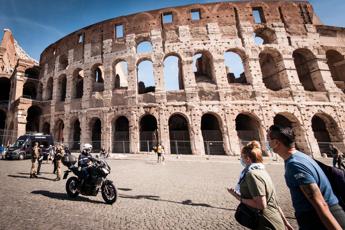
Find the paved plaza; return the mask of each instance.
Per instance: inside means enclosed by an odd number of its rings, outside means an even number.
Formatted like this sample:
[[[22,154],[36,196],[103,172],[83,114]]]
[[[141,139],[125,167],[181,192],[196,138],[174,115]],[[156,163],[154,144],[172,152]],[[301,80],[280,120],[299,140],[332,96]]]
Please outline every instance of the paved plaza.
[[[0,179],[1,183],[0,194],[0,229],[114,229],[243,229],[234,218],[234,212],[239,202],[226,191],[227,185],[235,186],[241,167],[237,158],[214,157],[208,160],[204,157],[182,158],[169,157],[165,165],[159,165],[155,162],[156,158],[152,154],[138,157],[131,156],[108,160],[112,170],[109,178],[113,180],[119,191],[118,201],[113,205],[105,204],[100,194],[96,197],[90,197],[80,196],[74,200],[68,198],[65,191],[66,180],[54,182],[55,175],[52,174],[53,166],[44,162],[41,176],[37,179],[29,179],[29,172],[31,165],[30,160],[18,161],[0,161]],[[292,225],[296,227],[290,196],[283,177],[283,163],[266,160],[266,166],[275,184],[280,204],[282,208]]]

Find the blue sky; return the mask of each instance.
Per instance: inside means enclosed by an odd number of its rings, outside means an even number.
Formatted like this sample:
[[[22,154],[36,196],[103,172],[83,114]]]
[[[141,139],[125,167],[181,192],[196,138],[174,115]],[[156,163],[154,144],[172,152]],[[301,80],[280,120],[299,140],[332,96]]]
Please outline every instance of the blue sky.
[[[185,5],[195,3],[220,2],[215,0],[144,0],[128,0],[124,1],[112,0],[18,0],[0,0],[0,29],[7,28],[11,29],[16,39],[28,54],[37,60],[39,60],[40,53],[49,45],[64,36],[78,29],[103,20],[129,14],[172,6]],[[325,24],[345,27],[345,0],[310,0],[320,18]]]

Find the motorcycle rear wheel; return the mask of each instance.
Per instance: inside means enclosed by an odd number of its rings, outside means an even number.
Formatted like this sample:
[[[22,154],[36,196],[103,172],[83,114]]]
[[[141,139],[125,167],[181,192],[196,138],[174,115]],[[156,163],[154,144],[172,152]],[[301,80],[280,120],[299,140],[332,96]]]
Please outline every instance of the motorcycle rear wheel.
[[[68,196],[72,198],[74,198],[78,196],[79,195],[78,186],[79,182],[77,177],[71,177],[67,180],[66,185],[66,191]]]
[[[117,198],[117,190],[113,183],[111,182],[105,182],[102,186],[101,190],[102,196],[104,200],[107,204],[112,204],[116,202]]]

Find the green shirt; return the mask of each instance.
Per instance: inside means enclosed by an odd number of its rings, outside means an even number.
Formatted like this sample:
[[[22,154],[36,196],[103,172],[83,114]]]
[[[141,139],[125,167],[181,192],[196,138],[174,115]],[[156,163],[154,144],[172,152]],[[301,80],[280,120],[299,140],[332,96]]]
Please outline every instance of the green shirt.
[[[265,218],[260,218],[259,225],[257,229],[265,229],[265,225],[266,226],[270,224],[273,225],[274,229],[286,229],[282,218],[278,210],[278,205],[274,187],[273,183],[269,175],[266,170],[259,169],[255,169],[248,172],[245,177],[243,181],[241,182],[240,187],[241,197],[245,199],[252,199],[258,196],[266,196],[267,206],[263,211],[263,217]]]

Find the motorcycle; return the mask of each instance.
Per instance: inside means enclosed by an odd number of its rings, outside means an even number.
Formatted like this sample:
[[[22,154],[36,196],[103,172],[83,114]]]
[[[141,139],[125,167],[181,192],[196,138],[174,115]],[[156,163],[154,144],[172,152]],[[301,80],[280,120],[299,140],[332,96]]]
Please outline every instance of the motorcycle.
[[[111,169],[105,160],[102,160],[91,157],[89,158],[92,163],[88,169],[89,175],[84,180],[82,170],[75,165],[77,161],[73,155],[67,155],[63,157],[62,162],[68,169],[64,174],[63,179],[67,179],[70,172],[76,175],[69,178],[66,183],[66,191],[68,196],[72,198],[76,197],[80,194],[87,196],[97,196],[100,189],[101,191],[102,197],[107,204],[112,204],[116,202],[118,193],[116,188],[112,181],[105,178],[110,174]]]

